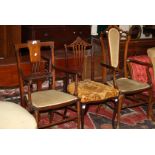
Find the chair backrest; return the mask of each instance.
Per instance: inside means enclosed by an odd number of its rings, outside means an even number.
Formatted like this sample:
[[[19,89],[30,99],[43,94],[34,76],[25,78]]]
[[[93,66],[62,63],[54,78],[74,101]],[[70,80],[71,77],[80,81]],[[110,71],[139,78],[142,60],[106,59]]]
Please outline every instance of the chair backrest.
[[[75,41],[68,45],[65,44],[64,47],[65,45],[65,54],[66,60],[65,58],[66,62],[65,60],[66,64],[66,67],[80,72],[82,73],[85,68],[86,70],[87,65],[87,61],[85,56],[86,56],[90,55],[92,59],[93,52],[92,51],[92,45],[81,38],[79,37],[77,37]],[[70,63],[69,59],[72,59],[72,62]],[[90,53],[87,52],[88,48],[89,49]]]
[[[17,63],[19,75],[20,90],[21,94],[21,98],[24,96],[22,96],[24,93],[24,83],[23,79],[27,79],[31,80],[31,79],[36,81],[37,87],[38,90],[42,89],[42,85],[45,80],[52,77],[52,80],[48,85],[49,88],[55,88],[55,72],[56,71],[52,70],[52,64],[54,64],[54,43],[53,41],[47,42],[42,42],[35,40],[33,41],[29,41],[26,43],[16,44],[15,47],[17,59]],[[27,64],[25,68],[22,59],[26,59],[25,63]],[[26,50],[27,52],[27,53],[25,52]]]
[[[40,72],[42,68],[41,67],[41,63],[43,59],[48,59],[48,61],[51,65],[52,62],[54,65],[54,42],[50,41],[51,42],[41,42],[37,40],[33,40],[35,41],[29,41],[26,43],[17,44],[15,45],[16,53],[17,58],[18,68],[22,69],[21,67],[23,57],[24,58],[23,54],[21,53],[25,53],[25,50],[22,49],[26,49],[28,50],[28,54],[29,55],[25,56],[25,59],[30,62],[31,66],[31,74],[35,73]],[[47,47],[46,49],[41,51],[42,47]],[[50,64],[48,70],[51,71],[51,66]]]
[[[130,38],[130,37],[127,32],[120,29],[119,27],[115,26],[110,26],[103,32],[101,32],[100,37],[101,47],[102,51],[102,55],[104,63],[107,63],[113,67],[118,69],[119,71],[120,53],[120,40],[126,40],[125,44],[124,55],[124,71],[125,77],[127,74],[127,68],[126,64],[127,56],[128,45]],[[105,75],[107,74],[105,69],[103,69],[103,76],[107,76]],[[105,45],[107,42],[108,47]]]

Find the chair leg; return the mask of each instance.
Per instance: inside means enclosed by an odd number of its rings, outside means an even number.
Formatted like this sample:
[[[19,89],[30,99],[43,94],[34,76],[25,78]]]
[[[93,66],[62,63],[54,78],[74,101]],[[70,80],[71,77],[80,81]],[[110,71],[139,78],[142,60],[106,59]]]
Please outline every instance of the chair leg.
[[[39,128],[39,111],[37,110],[35,110],[34,113],[37,124],[37,128]]]
[[[115,99],[114,108],[112,120],[112,126],[115,130],[115,120],[117,112],[118,104],[118,99]]]
[[[149,120],[153,119],[153,105],[152,96],[153,98],[152,90],[150,90],[149,93],[149,99],[148,104],[147,115],[148,119],[151,119]]]
[[[77,128],[80,129],[81,127],[81,105],[80,101],[77,101]]]
[[[26,108],[26,104],[24,95],[22,94],[21,93],[20,103],[22,107]]]
[[[48,111],[49,122],[52,123],[54,116],[54,112],[50,111],[49,113]]]
[[[85,113],[86,105],[81,105],[81,128],[84,129],[84,117]]]
[[[63,119],[67,118],[66,113],[67,115],[67,107],[65,107],[63,115]]]
[[[100,111],[102,104],[99,104],[96,109],[96,113],[98,113]]]
[[[119,95],[117,109],[117,117],[116,128],[119,128],[120,122],[120,117],[121,113],[120,115],[121,111],[124,98],[124,95],[122,94],[120,95]]]

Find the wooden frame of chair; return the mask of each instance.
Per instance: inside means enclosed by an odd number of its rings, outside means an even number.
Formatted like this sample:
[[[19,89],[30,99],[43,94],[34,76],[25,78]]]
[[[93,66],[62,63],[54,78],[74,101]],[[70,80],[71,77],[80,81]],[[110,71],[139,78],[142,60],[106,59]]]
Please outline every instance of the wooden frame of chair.
[[[35,117],[38,125],[38,128],[44,128],[55,125],[63,123],[70,121],[77,120],[77,127],[80,128],[80,106],[79,99],[76,97],[67,93],[62,92],[55,90],[50,90],[56,88],[55,78],[56,79],[54,63],[54,42],[52,41],[47,42],[33,41],[29,41],[28,43],[24,43],[15,45],[17,60],[17,64],[19,72],[20,94],[21,92],[21,104],[26,107],[25,102],[26,101],[29,106],[34,112]],[[21,53],[23,48],[25,48],[29,49],[30,59],[30,70],[25,73],[23,73],[21,63]],[[73,105],[71,104],[75,104],[77,109],[77,115],[73,116],[74,117],[69,117],[63,114],[58,113],[57,110],[63,109],[68,106]],[[31,87],[34,81],[37,82],[38,86],[36,91],[40,91],[36,94],[36,98],[43,97],[45,97],[45,103],[49,98],[49,103],[43,104],[44,100],[39,103],[36,102],[35,95],[33,92],[32,87]],[[48,112],[50,121],[49,124],[41,126],[39,125],[40,115],[43,112]],[[51,49],[47,52],[50,52],[50,57],[48,60],[42,59],[41,54],[41,47],[48,47]],[[47,80],[49,79],[48,89],[41,92],[41,84],[43,80]],[[56,122],[52,122],[54,112],[62,116],[62,120],[60,120]],[[25,83],[28,87],[28,93],[29,94],[25,95],[24,88]],[[46,63],[48,63],[48,69],[46,68],[44,69]],[[52,97],[58,96],[57,99]],[[42,98],[39,99],[42,100]],[[43,93],[48,93],[46,94]]]
[[[87,49],[91,49],[91,79],[94,79],[93,64],[94,63],[93,56],[92,45],[84,40],[80,37],[78,36],[73,42],[67,45],[68,44],[64,44],[65,50],[66,69],[67,68],[69,67],[68,58],[69,60],[69,55],[70,55],[68,51],[71,50],[73,53],[73,57],[75,65],[76,66],[72,69],[69,69],[70,72],[74,72],[77,73],[78,77],[76,81],[75,82],[76,84],[75,89],[75,93],[74,93],[77,97],[78,91],[78,82],[79,80],[83,80],[82,73],[83,67],[85,68],[86,64],[84,67],[84,58],[86,53],[85,53]],[[84,128],[84,115],[88,109],[88,107],[85,111],[83,110],[82,110],[81,115],[81,128]],[[67,85],[68,87],[70,77],[68,76],[66,76],[67,80],[66,78],[66,84],[65,82],[66,88],[66,92],[67,90]],[[83,109],[82,107],[85,107],[81,105],[81,110],[82,109]],[[75,110],[72,108],[71,108],[71,109]]]
[[[118,105],[117,104],[114,111],[113,120],[113,124],[114,128],[118,128],[119,127],[120,119],[120,112],[122,108],[123,110],[123,103],[125,98],[129,98],[131,95],[138,94],[143,92],[148,91],[148,101],[147,99],[148,107],[148,111],[147,115],[149,119],[152,117],[152,93],[151,86],[152,88],[151,79],[149,73],[149,67],[151,67],[151,65],[147,63],[139,62],[140,61],[131,60],[127,59],[128,45],[129,45],[130,37],[127,32],[122,30],[116,26],[109,26],[106,30],[106,31],[101,33],[100,38],[102,51],[103,57],[103,62],[100,64],[102,65],[104,69],[103,70],[104,81],[106,81],[105,77],[107,76],[107,72],[106,70],[107,68],[113,71],[113,83],[109,83],[111,86],[111,84],[120,91],[120,95]],[[128,73],[129,75],[128,69],[129,67],[129,71],[131,70],[130,67],[130,63],[137,63],[137,64],[146,66],[146,71],[148,75],[148,83],[144,85],[144,84],[136,82],[133,80],[130,81],[131,82],[135,82],[135,84],[139,84],[141,86],[139,90],[137,85],[137,89],[133,90],[129,89],[123,90],[121,84],[116,77],[116,72],[119,72],[119,46],[121,38],[122,37],[124,38],[126,35],[126,40],[124,54],[124,72],[125,79],[124,81],[128,82]],[[105,44],[105,40],[103,36],[104,33],[108,34],[108,49],[110,61],[109,60],[110,64],[106,64],[106,59]],[[140,103],[136,105],[135,104],[132,106],[137,106],[145,103]],[[115,124],[116,115],[117,117],[117,121]],[[113,59],[112,58],[112,54],[114,55]],[[123,82],[123,79],[119,79]],[[116,51],[118,55],[115,55],[116,53]],[[115,52],[115,53],[111,53],[111,52]],[[111,46],[115,45],[114,46],[114,47]],[[133,85],[133,83],[130,84]],[[114,59],[114,63],[113,61]]]
[[[64,46],[65,48],[65,56],[66,64],[67,68],[69,66],[68,62],[69,56],[69,52],[67,52],[71,49],[73,53],[73,60],[75,60],[74,63],[75,63],[76,71],[81,72],[81,70],[84,70],[80,67],[84,67],[83,65],[84,61],[84,57],[86,53],[87,48],[88,49],[91,49],[92,47],[92,45],[84,40],[78,36],[75,41],[71,43],[69,45],[65,44]],[[93,70],[93,51],[89,52],[91,53],[91,79],[95,78],[94,77]]]
[[[74,91],[73,92],[69,91],[72,90],[68,86],[68,90],[72,95],[72,93],[76,95],[80,98],[81,108],[81,128],[84,128],[84,117],[88,109],[89,105],[97,105],[101,103],[104,103],[108,101],[118,102],[118,95],[113,96],[111,97],[109,96],[108,98],[100,99],[94,100],[96,99],[89,101],[91,100],[85,101],[83,102],[79,95],[80,94],[81,94],[83,97],[84,95],[85,94],[82,95],[82,92],[81,93],[80,92],[79,87],[81,87],[80,85],[84,82],[87,86],[85,87],[84,85],[84,87],[89,89],[89,87],[84,81],[81,77],[81,71],[79,71],[80,67],[76,70],[75,68],[74,72],[80,73],[78,75],[77,83],[76,81],[75,84]],[[66,57],[67,60],[68,48],[71,48],[73,51],[73,53],[77,53],[75,55],[80,57],[81,55],[83,60],[84,59],[84,50],[88,48],[92,48],[92,46],[91,44],[84,41],[81,38],[77,37],[77,39],[72,43],[68,45],[65,45]],[[101,92],[103,89],[103,93],[105,91],[103,87],[105,86],[105,85],[98,82],[92,81],[90,81],[91,85],[92,83],[96,83],[93,85],[98,85],[98,87],[101,86],[100,89],[102,89]],[[93,63],[93,51],[91,51],[91,58],[92,62],[90,63]],[[91,74],[91,77],[93,81],[93,74]],[[77,54],[78,52],[82,52],[82,54]],[[82,63],[80,63],[79,64],[82,66]],[[114,88],[111,87],[113,90]],[[82,51],[80,49],[81,47]],[[71,86],[71,84],[68,85]],[[82,62],[83,61],[79,60]],[[107,86],[109,87],[111,86]]]

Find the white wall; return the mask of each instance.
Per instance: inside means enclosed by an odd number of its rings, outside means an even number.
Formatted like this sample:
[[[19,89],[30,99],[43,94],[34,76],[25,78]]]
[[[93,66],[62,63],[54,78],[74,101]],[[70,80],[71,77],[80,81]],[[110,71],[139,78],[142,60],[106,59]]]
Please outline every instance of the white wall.
[[[97,25],[92,25],[91,28],[91,35],[98,35],[97,30]]]
[[[150,34],[150,35],[146,37],[143,33],[143,29],[142,29],[141,38],[152,38],[152,34]],[[142,26],[140,27],[142,28]]]
[[[98,35],[97,30],[97,25],[91,25],[91,35]],[[129,31],[129,28],[132,26],[128,25],[120,25],[120,28],[126,31]]]
[[[132,25],[119,25],[120,29],[124,30],[125,31],[129,31],[129,30],[131,26]]]
[[[98,35],[97,30],[97,25],[92,25],[91,28],[91,35]],[[129,31],[129,30],[132,25],[119,25],[120,28],[125,31]],[[141,32],[141,37],[139,38],[152,38],[152,37],[151,33],[150,35],[146,37],[143,33],[143,29],[141,24],[142,34]]]
[[[126,31],[130,31],[129,30],[132,25],[120,25],[119,27],[124,30]],[[152,38],[152,37],[151,33],[150,35],[146,37],[143,33],[143,30],[142,25],[140,25],[142,30],[141,37],[140,36],[141,39],[146,38]]]

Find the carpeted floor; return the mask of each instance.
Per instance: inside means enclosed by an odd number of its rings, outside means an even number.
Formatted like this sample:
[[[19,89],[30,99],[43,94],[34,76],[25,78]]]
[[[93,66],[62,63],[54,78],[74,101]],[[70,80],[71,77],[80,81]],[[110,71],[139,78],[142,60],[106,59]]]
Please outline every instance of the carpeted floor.
[[[155,128],[155,123],[147,119],[146,114],[146,107],[144,106],[141,107],[131,108],[126,109],[122,111],[120,127],[120,129],[151,129]],[[98,113],[96,113],[96,106],[90,106],[89,110],[85,117],[85,124],[84,128],[87,129],[111,129],[112,127],[111,122],[112,114],[113,110],[107,106],[105,105],[103,105]],[[75,129],[76,127],[76,122],[72,122],[74,121],[67,123],[59,125],[53,127],[51,128],[58,129]],[[48,123],[48,119],[45,114],[41,119],[40,123],[43,124]],[[73,112],[68,112],[68,115],[74,115]],[[60,117],[55,115],[55,120],[60,119],[58,118]]]
[[[121,116],[120,129],[150,129],[155,128],[155,122],[153,122],[147,119],[146,114],[146,106],[140,106],[142,107],[130,108],[126,109],[121,112]],[[90,107],[87,114],[85,116],[85,124],[84,128],[87,129],[111,129],[112,127],[111,122],[113,110],[106,105],[102,105],[102,106],[98,112],[97,114],[96,111],[97,106],[90,106]],[[67,123],[59,125],[53,127],[51,128],[60,129],[76,129],[76,122],[72,122],[74,121]],[[45,124],[48,123],[48,118],[46,114],[43,114],[40,122],[41,124]],[[75,115],[75,113],[70,111],[68,111],[67,115]],[[9,91],[2,92],[0,90],[0,93],[5,94],[3,93],[11,95]],[[61,117],[55,114],[54,119],[58,120]],[[17,93],[14,90],[10,92],[14,95],[13,93]],[[19,101],[19,99],[15,100],[14,100],[17,104]],[[5,98],[1,98],[1,100],[5,100]],[[155,105],[154,107],[154,114],[155,112]],[[128,102],[125,103],[128,104]]]

